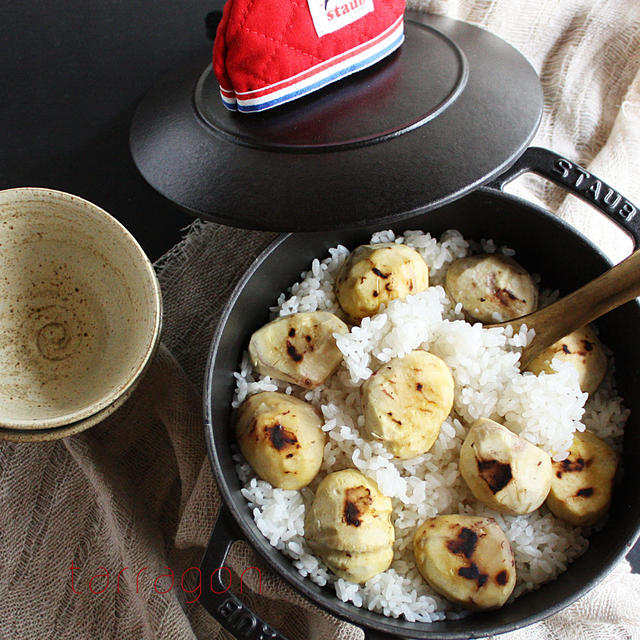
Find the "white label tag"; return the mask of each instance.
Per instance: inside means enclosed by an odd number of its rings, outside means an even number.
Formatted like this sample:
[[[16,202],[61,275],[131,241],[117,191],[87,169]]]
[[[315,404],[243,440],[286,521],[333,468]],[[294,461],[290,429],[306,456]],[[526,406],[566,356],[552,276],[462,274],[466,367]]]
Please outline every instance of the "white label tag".
[[[307,0],[309,8],[315,29],[319,37],[336,31],[354,22],[374,10],[373,0]]]

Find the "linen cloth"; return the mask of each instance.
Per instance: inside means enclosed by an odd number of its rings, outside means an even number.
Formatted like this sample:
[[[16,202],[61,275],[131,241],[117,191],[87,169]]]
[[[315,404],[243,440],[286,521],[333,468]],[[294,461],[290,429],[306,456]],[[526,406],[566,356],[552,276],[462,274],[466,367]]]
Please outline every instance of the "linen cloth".
[[[221,503],[205,456],[200,395],[210,339],[224,303],[242,271],[275,234],[228,229],[214,224],[194,223],[183,241],[157,264],[165,305],[163,344],[149,372],[132,398],[111,418],[84,433],[57,442],[33,444],[0,443],[0,639],[165,639],[223,638],[227,636],[185,589],[193,589],[192,570],[181,588],[182,571],[198,565]],[[538,0],[420,0],[408,6],[469,21],[486,28],[510,42],[530,60],[542,78],[545,100],[542,124],[534,143],[553,149],[602,177],[634,203],[640,203],[640,4],[635,0]],[[640,638],[640,578],[622,561],[607,580],[580,601],[544,622],[502,637],[511,640]],[[290,638],[362,638],[362,631],[318,611],[265,569],[261,596],[248,596],[255,609]],[[561,191],[536,179],[519,179],[513,188],[579,225],[617,259],[630,250],[622,234]],[[228,563],[235,570],[262,564],[245,545],[237,544]],[[168,583],[168,567],[174,571],[175,583],[170,591]]]

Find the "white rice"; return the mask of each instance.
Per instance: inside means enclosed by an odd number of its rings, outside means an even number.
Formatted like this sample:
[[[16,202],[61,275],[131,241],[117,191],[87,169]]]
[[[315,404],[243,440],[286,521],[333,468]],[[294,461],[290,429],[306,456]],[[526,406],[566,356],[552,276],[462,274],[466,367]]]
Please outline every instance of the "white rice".
[[[447,231],[438,241],[422,231],[407,231],[397,238],[391,230],[374,234],[371,241],[404,243],[416,249],[429,265],[430,287],[422,293],[392,302],[376,316],[365,319],[348,334],[335,337],[345,360],[326,384],[310,392],[254,373],[246,353],[238,374],[234,406],[238,406],[247,396],[264,390],[289,392],[310,402],[322,412],[327,440],[321,472],[310,486],[300,491],[279,490],[258,478],[238,455],[237,467],[256,525],[272,545],[291,558],[299,573],[320,585],[332,584],[339,598],[388,616],[428,622],[461,615],[459,609],[429,589],[414,565],[412,549],[412,533],[426,518],[448,513],[484,514],[496,519],[509,539],[516,559],[517,582],[513,598],[554,578],[588,547],[587,532],[556,519],[545,506],[526,516],[507,516],[491,510],[474,499],[458,470],[459,451],[469,424],[481,417],[495,419],[558,459],[565,459],[574,431],[589,428],[619,451],[627,412],[616,394],[611,370],[601,388],[590,398],[580,391],[576,371],[569,365],[555,361],[556,374],[537,376],[519,371],[520,350],[534,337],[524,326],[515,336],[510,329],[484,329],[480,323],[472,325],[463,320],[460,305],[454,307],[441,286],[449,263],[472,252],[469,243],[456,231]],[[394,559],[391,568],[360,585],[338,579],[310,551],[304,539],[304,514],[321,479],[329,472],[353,466],[376,481],[381,491],[392,499],[395,531]],[[397,460],[379,443],[361,438],[360,386],[382,363],[419,347],[444,359],[455,380],[455,399],[452,413],[443,424],[436,443],[428,453],[410,460]],[[275,317],[302,311],[325,310],[340,313],[333,290],[336,273],[348,255],[347,248],[338,245],[322,262],[316,259],[289,292],[281,294],[272,312]],[[514,255],[513,250],[483,239],[478,250]],[[549,301],[558,295],[546,291],[540,299]]]

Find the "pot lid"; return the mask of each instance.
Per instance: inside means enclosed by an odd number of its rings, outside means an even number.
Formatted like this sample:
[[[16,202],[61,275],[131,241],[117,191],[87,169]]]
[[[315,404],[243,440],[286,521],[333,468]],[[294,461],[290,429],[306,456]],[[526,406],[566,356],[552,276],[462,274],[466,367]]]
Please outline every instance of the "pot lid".
[[[405,20],[405,42],[398,51],[374,66],[301,99],[266,112],[251,114],[232,113],[223,106],[213,69],[185,67],[166,78],[145,97],[137,109],[131,128],[130,147],[138,169],[153,187],[179,207],[196,216],[237,227],[286,231],[305,231],[353,227],[376,221],[385,224],[408,218],[457,198],[498,176],[520,156],[536,132],[542,112],[542,93],[539,79],[527,60],[503,40],[481,29],[456,20],[408,11]]]

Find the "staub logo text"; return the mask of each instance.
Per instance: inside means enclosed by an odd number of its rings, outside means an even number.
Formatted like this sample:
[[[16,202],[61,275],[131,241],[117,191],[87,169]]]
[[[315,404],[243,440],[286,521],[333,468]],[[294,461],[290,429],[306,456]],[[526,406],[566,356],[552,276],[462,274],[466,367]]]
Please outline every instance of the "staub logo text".
[[[319,37],[332,33],[356,21],[374,10],[373,0],[307,0],[310,12],[315,29]]]
[[[325,8],[327,20],[330,21],[350,13],[357,10],[365,5],[365,0],[351,0],[347,3],[339,3],[338,1],[332,9],[330,5],[334,4],[331,0],[325,0]]]
[[[555,162],[552,170],[559,182],[564,183],[583,193],[585,197],[606,208],[614,214],[627,221],[631,221],[637,213],[635,206],[625,199],[615,190],[605,183],[591,175],[565,158],[561,158]]]

